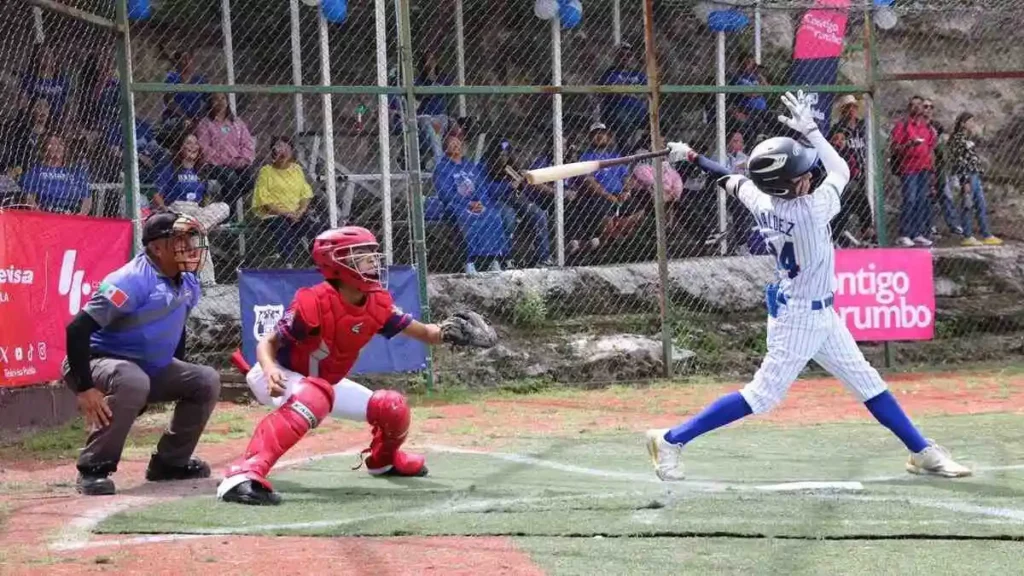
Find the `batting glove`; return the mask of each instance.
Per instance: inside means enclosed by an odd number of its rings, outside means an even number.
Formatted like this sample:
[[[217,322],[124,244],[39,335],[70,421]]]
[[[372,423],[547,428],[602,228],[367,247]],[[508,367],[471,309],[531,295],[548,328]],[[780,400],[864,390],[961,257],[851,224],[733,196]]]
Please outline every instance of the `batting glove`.
[[[687,162],[692,162],[696,159],[697,154],[688,144],[681,142],[669,142],[667,146],[670,151],[668,159],[670,163]]]
[[[790,110],[790,117],[779,115],[778,120],[792,129],[805,135],[807,135],[819,128],[814,119],[812,106],[802,90],[799,90],[795,96],[789,92],[785,93],[781,98],[782,102]]]

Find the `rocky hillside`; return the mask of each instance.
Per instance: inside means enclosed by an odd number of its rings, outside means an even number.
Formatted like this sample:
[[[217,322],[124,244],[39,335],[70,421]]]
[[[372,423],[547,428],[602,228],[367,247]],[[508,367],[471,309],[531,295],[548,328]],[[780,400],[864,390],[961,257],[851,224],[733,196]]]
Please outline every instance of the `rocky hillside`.
[[[663,370],[658,321],[657,270],[653,263],[627,266],[548,270],[523,270],[469,277],[458,275],[432,277],[428,287],[433,316],[440,319],[463,305],[483,312],[498,326],[502,345],[484,352],[437,349],[434,361],[444,382],[487,387],[512,379],[537,378],[577,385],[640,380],[660,376]],[[934,341],[893,345],[897,364],[954,365],[969,362],[1018,360],[1024,353],[1024,249],[1012,246],[998,248],[933,250],[937,304]],[[765,325],[763,287],[773,265],[767,257],[718,258],[711,267],[705,259],[673,261],[669,269],[670,314],[674,328],[672,340],[675,373],[741,377],[751,375],[764,353]],[[239,340],[238,293],[234,287],[221,285],[205,296],[191,318],[190,347],[212,364],[224,365],[226,343]],[[864,351],[881,365],[882,346],[865,344]]]

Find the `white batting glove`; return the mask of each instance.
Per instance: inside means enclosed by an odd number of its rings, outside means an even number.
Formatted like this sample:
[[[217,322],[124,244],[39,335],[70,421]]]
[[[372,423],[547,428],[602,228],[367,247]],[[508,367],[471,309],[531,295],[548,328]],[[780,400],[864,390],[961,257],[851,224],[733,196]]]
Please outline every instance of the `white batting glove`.
[[[687,144],[682,142],[670,142],[666,145],[670,151],[669,157],[668,158],[670,163],[684,162],[691,162],[695,160],[698,154]]]
[[[792,129],[806,135],[818,129],[818,126],[814,119],[811,105],[801,89],[795,96],[789,92],[785,93],[781,98],[782,101],[789,110],[791,117],[780,115],[778,120]]]

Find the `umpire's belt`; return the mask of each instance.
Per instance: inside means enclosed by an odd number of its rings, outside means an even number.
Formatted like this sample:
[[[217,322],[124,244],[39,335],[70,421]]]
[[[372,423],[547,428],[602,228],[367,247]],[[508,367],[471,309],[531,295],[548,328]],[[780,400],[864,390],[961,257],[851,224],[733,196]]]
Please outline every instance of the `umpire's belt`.
[[[811,310],[813,311],[817,311],[832,307],[834,300],[834,295],[830,295],[823,299],[809,301]],[[776,297],[779,304],[784,305],[787,303],[788,299],[783,293],[779,292]]]

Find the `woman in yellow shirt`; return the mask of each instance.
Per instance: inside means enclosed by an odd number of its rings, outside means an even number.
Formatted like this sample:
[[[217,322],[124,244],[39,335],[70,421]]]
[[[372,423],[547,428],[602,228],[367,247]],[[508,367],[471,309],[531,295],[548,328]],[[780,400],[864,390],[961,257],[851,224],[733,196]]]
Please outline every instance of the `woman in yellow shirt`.
[[[252,206],[254,213],[261,218],[261,229],[274,238],[277,255],[289,266],[293,266],[300,255],[295,253],[317,233],[315,220],[308,214],[308,208],[313,195],[301,166],[295,161],[292,142],[286,135],[275,139],[272,149],[272,163],[265,165],[260,169],[255,186]]]

